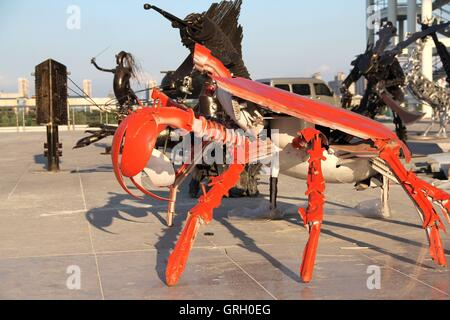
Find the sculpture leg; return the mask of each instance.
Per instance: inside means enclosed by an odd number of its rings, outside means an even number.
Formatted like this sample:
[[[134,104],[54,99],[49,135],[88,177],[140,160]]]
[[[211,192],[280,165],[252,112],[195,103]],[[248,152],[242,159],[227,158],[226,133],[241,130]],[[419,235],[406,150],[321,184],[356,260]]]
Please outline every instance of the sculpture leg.
[[[170,201],[168,205],[168,209],[166,219],[167,226],[172,227],[173,225],[173,219],[175,212],[176,196],[177,198],[178,186],[175,186],[175,185],[170,187],[170,195],[169,197]]]
[[[198,198],[198,197],[200,190],[200,184],[203,178],[203,170],[199,169],[199,167],[195,165],[190,183],[189,184],[189,194],[191,198]]]
[[[433,114],[432,116],[430,125],[428,126],[422,136],[424,137],[428,137],[429,132],[430,132],[434,125],[436,116],[436,111],[433,110]]]
[[[277,208],[277,202],[278,184],[278,176],[271,176],[270,179],[270,210],[276,210]]]
[[[304,282],[310,282],[312,278],[321,227],[323,220],[324,194],[325,188],[325,183],[322,171],[321,162],[325,159],[323,155],[324,150],[319,131],[310,128],[301,132],[306,143],[312,141],[312,148],[309,152],[310,157],[309,162],[309,168],[307,184],[308,188],[306,195],[308,195],[308,207],[306,210],[302,208],[298,210],[309,233],[309,239],[304,250],[303,259],[300,270],[301,277]]]
[[[439,232],[442,228],[445,232],[445,228],[438,214],[429,199],[438,203],[441,207],[444,214],[449,222],[448,214],[450,207],[450,195],[417,178],[413,172],[408,172],[402,164],[398,157],[398,153],[389,147],[385,147],[380,154],[380,157],[387,162],[403,187],[418,208],[423,222],[423,227],[426,231],[430,246],[430,254],[433,260],[439,265],[446,266],[446,259],[442,242]]]
[[[438,137],[446,138],[447,136],[446,132],[446,128],[448,121],[447,108],[443,108],[438,111],[439,115],[439,118],[440,128],[438,133],[437,136]]]
[[[276,153],[272,161],[271,167],[270,188],[270,205],[269,209],[270,211],[269,216],[270,220],[278,220],[282,218],[283,217],[283,213],[279,210],[277,206],[278,184],[278,179],[280,171],[279,164],[278,153]]]
[[[442,132],[443,130],[443,138],[447,138],[448,137],[447,134],[447,130],[448,120],[449,122],[448,117],[447,111],[448,112],[446,109],[446,114],[444,122]]]
[[[383,178],[383,184],[381,188],[381,214],[383,218],[390,218],[391,216],[391,210],[389,200],[390,182],[389,178],[383,175],[382,180]]]
[[[260,173],[262,165],[260,164],[253,164],[247,166],[248,168],[248,174],[247,191],[247,195],[250,197],[255,197],[259,196],[258,184],[259,178]]]
[[[422,135],[424,137],[428,137],[429,132],[430,132],[434,125],[434,120],[432,119],[430,124],[426,129]]]
[[[166,220],[167,224],[169,227],[173,226],[173,219],[175,212],[175,205],[178,191],[180,186],[185,180],[193,170],[195,166],[195,162],[190,164],[185,164],[180,168],[176,174],[176,176],[175,183],[170,187],[170,191],[169,202]]]
[[[278,179],[280,171],[278,155],[278,153],[277,153],[272,157],[270,176],[270,208],[271,210],[275,210],[277,209],[277,205]]]
[[[394,118],[394,122],[396,129],[395,128],[396,133],[400,140],[405,141],[403,142],[407,141],[407,130],[402,120],[398,114],[394,112],[393,111]]]
[[[193,172],[196,167],[196,163],[202,158],[204,146],[201,153],[195,153],[195,149],[192,147],[191,154],[191,164],[183,164],[177,172],[176,175],[175,183],[170,187],[170,191],[169,202],[166,220],[167,224],[169,227],[173,226],[173,219],[175,212],[175,206],[177,195],[179,188],[189,175]],[[206,147],[209,144],[205,144]]]
[[[441,135],[443,138],[447,138],[446,130],[446,126],[448,122],[447,117],[448,119],[448,107],[447,107],[442,110],[443,114],[442,116],[441,114]]]
[[[277,205],[278,184],[279,172],[280,174],[279,152],[275,145],[279,145],[279,135],[278,130],[273,131],[272,124],[269,120],[269,125],[267,133],[267,141],[271,141],[270,150],[271,155],[270,170],[270,188],[269,192],[270,194],[269,217],[270,220],[275,220],[279,219],[283,216],[282,212],[278,210]]]
[[[210,184],[211,188],[208,193],[204,195],[199,199],[199,203],[189,212],[185,226],[175,247],[169,258],[166,270],[166,281],[169,286],[173,286],[177,284],[181,275],[184,270],[200,224],[203,223],[208,224],[212,219],[213,209],[219,207],[223,198],[228,195],[229,190],[239,181],[241,173],[245,170],[245,164],[231,164],[223,174],[213,179]]]

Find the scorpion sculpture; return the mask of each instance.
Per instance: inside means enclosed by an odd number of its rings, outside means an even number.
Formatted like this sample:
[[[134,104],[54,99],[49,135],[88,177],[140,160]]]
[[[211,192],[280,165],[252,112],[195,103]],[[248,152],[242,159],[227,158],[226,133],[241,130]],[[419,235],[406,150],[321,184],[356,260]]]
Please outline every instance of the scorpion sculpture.
[[[298,211],[309,234],[300,269],[301,279],[309,283],[312,279],[319,238],[324,216],[325,186],[328,174],[322,165],[337,155],[345,153],[344,162],[352,158],[368,164],[393,181],[400,184],[416,205],[429,241],[431,258],[439,265],[446,266],[446,259],[440,233],[445,227],[433,204],[439,206],[443,215],[450,224],[450,195],[423,181],[405,168],[400,159],[400,153],[409,161],[412,156],[406,145],[392,132],[382,124],[356,113],[324,104],[244,78],[236,77],[204,46],[196,43],[193,58],[195,69],[210,78],[209,95],[225,104],[227,100],[223,98],[225,92],[230,100],[237,99],[254,103],[265,109],[311,123],[311,127],[297,128],[298,134],[288,142],[288,146],[275,145],[271,148],[289,148],[295,154],[300,155],[297,162],[306,164],[308,206]],[[257,135],[249,137],[212,119],[208,120],[182,104],[171,99],[156,88],[151,94],[155,104],[151,107],[140,107],[123,120],[114,137],[112,149],[112,159],[115,175],[123,189],[131,195],[137,197],[126,185],[124,178],[129,178],[139,191],[154,198],[169,201],[168,218],[170,222],[175,204],[177,188],[193,165],[186,163],[179,168],[170,187],[170,199],[165,199],[156,195],[140,182],[139,177],[146,166],[160,166],[162,157],[154,149],[159,133],[167,128],[180,129],[187,134],[193,134],[206,140],[204,146],[210,143],[224,144],[233,155],[234,160],[222,174],[211,179],[210,189],[201,196],[197,205],[190,210],[181,235],[169,258],[166,270],[166,282],[170,287],[177,284],[184,270],[199,227],[212,221],[214,209],[219,207],[223,199],[237,182],[246,165],[250,162],[272,154],[265,150],[272,143]],[[357,138],[345,145],[331,145],[318,128],[326,128],[343,132]],[[251,147],[255,145],[263,151],[255,155]],[[154,171],[162,175],[160,167]],[[336,165],[333,170],[341,170]]]

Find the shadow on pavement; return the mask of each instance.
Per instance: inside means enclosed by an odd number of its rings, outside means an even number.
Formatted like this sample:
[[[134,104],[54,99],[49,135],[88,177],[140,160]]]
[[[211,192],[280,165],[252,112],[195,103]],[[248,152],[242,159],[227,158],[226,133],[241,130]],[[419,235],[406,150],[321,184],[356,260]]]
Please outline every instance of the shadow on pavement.
[[[367,247],[374,251],[391,257],[414,266],[419,266],[423,268],[429,269],[433,269],[432,267],[423,264],[415,260],[396,254],[385,249],[367,242],[344,235],[337,233],[334,231],[326,228],[322,228],[321,232],[327,235],[350,243],[355,244],[360,247]],[[327,226],[341,228],[348,230],[352,230],[357,231],[364,232],[386,238],[403,243],[415,246],[419,248],[423,248],[427,244],[414,241],[397,236],[382,232],[376,230],[358,226],[326,221],[326,219],[322,225]],[[302,226],[300,219],[290,219],[285,221],[287,221],[295,225]],[[448,250],[445,250],[446,254],[449,254]],[[414,229],[418,226],[413,225]]]
[[[137,208],[132,205],[122,203],[126,200],[130,200],[130,196],[121,194],[109,192],[111,196],[108,200],[107,204],[103,207],[89,210],[85,215],[88,222],[96,228],[102,231],[113,235],[114,233],[105,229],[113,224],[115,219],[117,219],[129,222],[139,223],[139,221],[128,219],[123,216],[124,213],[137,219],[153,214],[165,228],[162,230],[162,234],[154,246],[157,251],[157,259],[155,269],[161,281],[165,284],[165,271],[169,255],[171,251],[174,247],[183,228],[187,213],[187,209],[182,213],[174,215],[174,225],[167,228],[165,219],[156,212],[152,212],[152,208]],[[252,252],[259,254],[263,257],[276,268],[280,270],[287,276],[297,282],[301,282],[299,276],[257,245],[255,240],[228,221],[225,217],[217,215],[216,220],[229,230],[231,234],[242,242],[241,247],[245,248]]]
[[[124,217],[120,212],[123,212],[130,216],[137,219],[146,217],[150,214],[149,210],[150,208],[141,208],[128,204],[124,204],[123,201],[130,200],[130,196],[127,195],[109,192],[111,196],[108,200],[107,204],[104,207],[91,209],[86,214],[86,218],[89,223],[98,229],[111,234],[115,234],[105,229],[113,224],[114,219],[124,220],[129,222],[140,223],[139,221],[129,219]],[[154,215],[163,223],[165,223],[163,218],[157,214]]]
[[[437,154],[444,153],[444,151],[439,147],[437,143],[429,142],[431,143],[421,142],[414,142],[408,141],[408,146],[412,153],[416,155],[422,155]]]
[[[72,170],[71,173],[91,173],[108,172],[113,172],[113,167],[108,165],[104,165],[106,166],[99,166],[95,168],[92,168],[80,170]]]
[[[109,193],[111,196],[105,206],[101,208],[95,208],[86,213],[86,219],[95,227],[105,232],[113,234],[113,233],[105,229],[113,224],[114,219],[118,219],[130,222],[139,223],[139,221],[128,219],[123,216],[124,213],[137,219],[145,217],[152,214],[157,218],[164,228],[162,232],[154,246],[157,251],[157,259],[155,269],[161,281],[165,284],[165,270],[168,258],[177,241],[178,237],[182,230],[186,218],[187,210],[183,210],[183,214],[176,214],[174,218],[174,223],[173,227],[167,227],[165,220],[158,212],[153,212],[151,207],[143,208],[138,208],[130,204],[124,204],[123,200],[130,200],[130,196],[116,193]],[[356,225],[352,225],[328,221],[325,220],[322,233],[331,237],[339,239],[363,247],[368,247],[374,251],[391,257],[414,266],[418,266],[429,269],[434,269],[417,261],[400,255],[370,243],[345,235],[337,233],[336,229],[350,230],[367,233],[396,241],[417,247],[424,248],[426,244],[411,240],[384,232]],[[239,246],[259,255],[269,262],[272,266],[279,270],[288,277],[297,282],[301,282],[299,275],[284,265],[277,259],[258,246],[255,240],[227,219],[225,214],[222,212],[215,215],[215,220],[225,227],[233,236],[243,242]],[[399,221],[381,220],[384,223],[390,223],[402,225],[419,230],[420,226],[413,224]],[[286,216],[284,220],[301,228],[303,227],[299,217]],[[345,208],[350,208],[338,203],[328,202],[329,204],[341,206]],[[293,204],[283,203],[280,202],[280,206]],[[446,250],[446,255],[450,254],[450,250]],[[306,199],[299,198],[299,200],[306,201]],[[332,230],[326,227],[332,227]],[[302,248],[306,243],[301,245]]]
[[[43,165],[43,168],[46,168],[47,160],[47,158],[43,155],[45,154],[37,154],[35,155],[34,156],[34,162],[37,164]]]
[[[275,268],[279,270],[287,276],[296,282],[301,282],[299,275],[294,272],[283,264],[278,260],[258,246],[255,241],[244,232],[232,224],[225,218],[219,218],[218,221],[225,227],[229,230],[231,234],[237,238],[242,241],[241,247],[246,249],[254,253],[258,254],[264,258]]]

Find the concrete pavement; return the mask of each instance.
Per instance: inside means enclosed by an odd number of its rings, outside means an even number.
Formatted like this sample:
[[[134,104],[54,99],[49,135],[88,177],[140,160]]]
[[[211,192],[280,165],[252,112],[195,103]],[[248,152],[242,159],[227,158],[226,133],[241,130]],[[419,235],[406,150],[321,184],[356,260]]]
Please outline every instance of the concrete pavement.
[[[0,299],[278,299],[450,299],[450,269],[435,266],[429,256],[427,240],[411,201],[399,186],[392,186],[391,201],[394,216],[386,221],[373,217],[374,207],[380,190],[354,191],[352,185],[327,185],[325,223],[320,241],[313,283],[303,285],[299,278],[299,267],[307,235],[296,212],[298,206],[306,206],[306,183],[284,176],[280,178],[280,205],[287,214],[283,220],[271,222],[236,218],[230,211],[256,207],[268,202],[268,177],[263,177],[260,188],[262,195],[256,199],[226,199],[210,225],[202,226],[184,274],[178,286],[169,289],[163,282],[167,258],[181,230],[187,210],[197,202],[188,197],[185,188],[180,192],[174,228],[164,226],[166,205],[148,198],[144,201],[133,200],[122,191],[113,174],[110,157],[100,154],[109,140],[84,149],[70,150],[82,132],[61,132],[61,139],[64,146],[62,172],[55,174],[44,172],[43,143],[45,138],[43,133],[1,133],[0,138]],[[81,274],[81,290],[69,290],[71,266],[79,267]],[[381,288],[370,290],[367,285],[375,266],[381,271]],[[447,257],[450,253],[450,237],[443,234]]]

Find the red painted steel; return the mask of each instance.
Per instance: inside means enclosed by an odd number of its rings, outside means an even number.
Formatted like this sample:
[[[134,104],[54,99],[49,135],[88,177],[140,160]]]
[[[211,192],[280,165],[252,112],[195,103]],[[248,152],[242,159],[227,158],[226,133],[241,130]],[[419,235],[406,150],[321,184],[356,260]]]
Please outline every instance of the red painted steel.
[[[186,224],[178,241],[174,249],[169,258],[166,270],[166,282],[169,286],[173,286],[177,284],[181,275],[184,270],[200,224],[201,223],[207,224],[211,222],[213,218],[213,210],[219,207],[222,201],[223,197],[227,196],[230,189],[234,187],[239,180],[241,174],[245,168],[245,164],[240,164],[236,163],[231,165],[222,175],[212,180],[210,184],[212,187],[209,192],[202,196],[196,206],[190,210]]]
[[[448,205],[449,198],[448,194],[444,195],[442,191],[420,180],[413,172],[407,171],[400,161],[398,156],[398,152],[390,147],[382,148],[382,150],[379,157],[387,162],[407,193],[419,209],[423,218],[423,228],[426,229],[430,247],[430,255],[437,264],[445,266],[447,265],[444,249],[440,235],[439,230],[445,231],[445,227],[433,206],[428,197],[439,202],[446,201]],[[448,218],[448,213],[443,209],[444,215]],[[433,199],[437,194],[440,195]]]
[[[154,90],[152,94],[156,104],[152,107],[139,109],[124,120],[116,132],[113,143],[112,158],[115,174],[120,184],[127,192],[136,197],[125,184],[123,176],[130,178],[139,190],[158,199],[162,199],[136,183],[133,177],[140,173],[148,163],[158,135],[168,127],[181,129],[212,141],[224,143],[235,152],[235,161],[221,176],[211,179],[211,189],[201,197],[198,203],[190,212],[182,233],[169,259],[166,271],[166,279],[168,286],[177,284],[184,270],[200,224],[210,222],[213,218],[213,210],[220,206],[222,200],[236,183],[249,160],[249,140],[243,136],[219,123],[195,116],[192,110],[170,99],[158,90]],[[219,87],[242,99],[253,102],[277,112],[284,113],[309,122],[345,132],[365,140],[372,146],[370,150],[373,157],[379,157],[385,161],[420,211],[430,244],[430,254],[437,264],[446,265],[446,259],[439,231],[446,229],[432,203],[439,205],[445,217],[449,223],[450,195],[421,180],[413,173],[406,170],[399,158],[401,149],[408,161],[411,155],[407,147],[384,125],[351,112],[318,102],[242,78],[232,78],[232,74],[204,47],[197,45],[193,60],[197,69],[210,75]],[[312,278],[323,216],[325,186],[321,166],[324,156],[326,140],[317,129],[310,128],[299,132],[300,136],[293,141],[293,147],[304,149],[313,146],[309,151],[308,196],[308,208],[298,210],[310,234],[305,249],[300,271],[303,281],[309,282]],[[245,155],[243,161],[238,161],[238,153]],[[185,165],[176,175],[182,175],[186,167]]]
[[[208,73],[208,74],[220,77],[227,77],[227,78],[232,76],[231,72],[223,65],[221,61],[212,55],[210,50],[203,46],[196,43],[195,49],[194,60],[194,64],[196,69],[201,72]]]
[[[307,183],[308,188],[306,194],[308,197],[308,205],[307,209],[302,208],[298,209],[305,226],[310,233],[309,238],[304,250],[303,259],[300,269],[300,274],[303,282],[311,282],[314,267],[321,227],[323,220],[323,215],[325,196],[324,197],[325,187],[325,180],[322,171],[321,162],[327,159],[322,154],[326,151],[322,144],[321,132],[313,128],[308,128],[299,132],[300,136],[294,144],[298,146],[312,144],[312,148],[308,151],[309,157],[309,167]]]
[[[227,78],[212,76],[219,87],[228,92],[240,98],[250,101],[274,111],[286,114],[319,125],[333,129],[342,131],[351,135],[364,139],[392,141],[401,146],[407,158],[410,159],[410,152],[406,145],[390,130],[382,124],[373,120],[350,111],[314,101],[310,99],[276,88],[267,85],[242,78]]]

